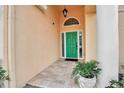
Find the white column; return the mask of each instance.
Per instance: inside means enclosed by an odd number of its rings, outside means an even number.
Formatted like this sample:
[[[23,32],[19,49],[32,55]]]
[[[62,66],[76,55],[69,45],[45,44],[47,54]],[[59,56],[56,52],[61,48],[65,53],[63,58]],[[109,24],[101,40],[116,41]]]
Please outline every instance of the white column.
[[[97,60],[101,63],[99,64],[102,70],[101,74],[99,75],[98,80],[97,87],[103,87],[107,86],[109,81],[113,79],[116,80],[118,79],[118,72],[119,74],[118,70],[119,66],[118,67],[119,61],[119,49],[118,45],[119,47],[118,41],[119,43],[118,38],[118,7],[113,5],[108,5],[110,6],[104,5],[98,5],[97,8],[97,36],[96,34],[97,40]]]
[[[7,45],[8,53],[7,54],[8,58],[7,56],[8,60],[7,63],[9,72],[9,76],[11,80],[9,82],[9,87],[13,87],[11,88],[16,87],[16,69],[15,54],[15,20],[14,22],[15,18],[15,6],[7,6],[7,14],[8,12],[7,17],[8,17],[7,22],[7,41],[8,47]]]

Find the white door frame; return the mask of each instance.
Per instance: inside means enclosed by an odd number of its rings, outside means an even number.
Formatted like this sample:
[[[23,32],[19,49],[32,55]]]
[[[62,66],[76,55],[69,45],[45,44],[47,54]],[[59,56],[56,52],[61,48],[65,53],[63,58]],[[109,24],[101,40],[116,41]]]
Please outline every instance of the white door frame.
[[[77,48],[78,55],[77,59],[84,59],[84,52],[83,54],[84,48],[82,44],[82,58],[80,58],[79,53],[79,32],[80,32],[84,33],[82,31],[78,30],[73,30],[71,31],[66,31],[60,32],[60,58],[61,58],[65,59],[66,57],[66,38],[65,40],[66,36],[66,32],[77,32],[77,42],[78,50]],[[64,58],[62,55],[62,33],[64,33]],[[83,33],[82,35],[82,42],[83,40]]]

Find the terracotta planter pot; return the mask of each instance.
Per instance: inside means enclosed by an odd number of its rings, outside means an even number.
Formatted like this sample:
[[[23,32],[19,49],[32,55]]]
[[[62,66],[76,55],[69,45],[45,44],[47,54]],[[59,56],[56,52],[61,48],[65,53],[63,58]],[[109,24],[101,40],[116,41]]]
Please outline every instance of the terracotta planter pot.
[[[80,76],[79,75],[78,82],[79,86],[82,88],[91,88],[95,87],[96,81],[96,77],[92,78],[87,78]]]

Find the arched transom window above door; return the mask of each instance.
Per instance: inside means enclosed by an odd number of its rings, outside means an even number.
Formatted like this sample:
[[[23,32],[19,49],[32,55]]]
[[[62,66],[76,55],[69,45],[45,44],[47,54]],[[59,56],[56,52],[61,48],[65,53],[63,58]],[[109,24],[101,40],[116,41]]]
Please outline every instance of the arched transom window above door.
[[[80,22],[76,19],[74,18],[70,18],[68,19],[64,22],[64,26],[65,26],[78,25],[79,23]]]

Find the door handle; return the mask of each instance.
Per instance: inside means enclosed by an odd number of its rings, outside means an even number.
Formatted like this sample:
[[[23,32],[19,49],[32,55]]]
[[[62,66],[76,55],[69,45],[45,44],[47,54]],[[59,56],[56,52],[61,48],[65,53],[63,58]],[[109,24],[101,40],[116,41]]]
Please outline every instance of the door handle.
[[[76,49],[78,46],[76,41],[76,43]]]

